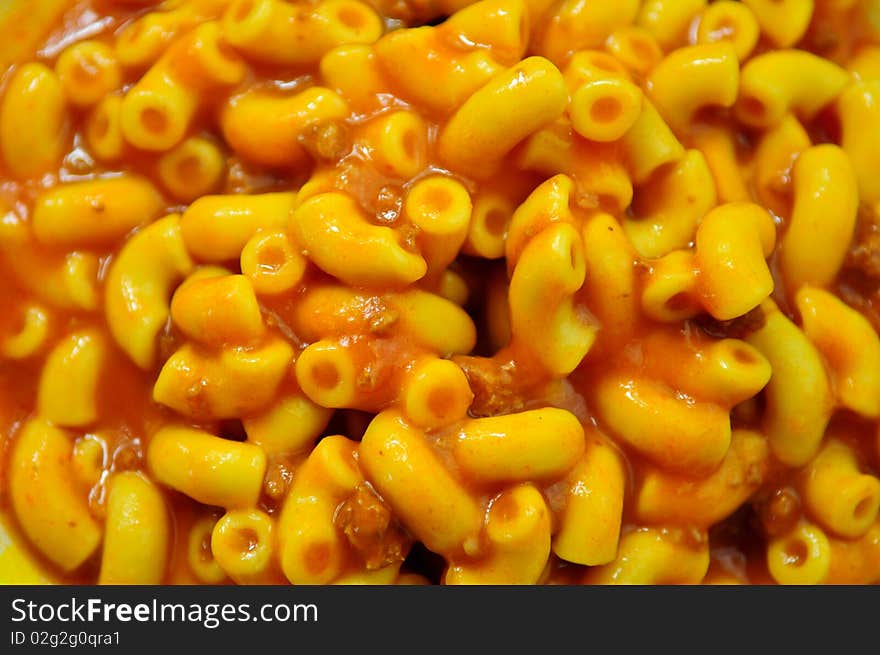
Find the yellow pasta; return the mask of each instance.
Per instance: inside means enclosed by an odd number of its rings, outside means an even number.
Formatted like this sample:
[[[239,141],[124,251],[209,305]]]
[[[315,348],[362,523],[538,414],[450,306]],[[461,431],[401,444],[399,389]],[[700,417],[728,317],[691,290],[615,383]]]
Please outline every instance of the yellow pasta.
[[[867,584],[880,581],[880,346],[877,286],[880,282],[880,3],[870,0],[416,0],[0,0],[0,242],[0,583],[321,585],[472,584]]]
[[[158,163],[158,175],[164,186],[175,198],[184,201],[191,201],[215,191],[221,183],[226,166],[224,154],[213,141],[198,137],[192,137],[162,156]]]
[[[270,404],[283,378],[289,372],[293,357],[293,348],[278,336],[255,347],[227,346],[217,352],[206,352],[189,343],[182,346],[164,363],[153,388],[153,400],[187,416],[205,418],[231,418],[259,411]]]
[[[617,78],[597,80],[583,84],[572,95],[569,107],[569,113],[574,129],[583,137],[597,141],[614,141],[622,137],[632,126],[641,112],[642,104],[642,93],[633,83]]]
[[[106,95],[93,108],[88,117],[84,129],[86,142],[91,153],[100,160],[109,162],[118,160],[126,153],[127,145],[122,133],[120,115],[122,103],[122,97],[118,95]]]
[[[551,374],[559,376],[566,375],[575,369],[589,350],[595,338],[597,328],[580,313],[575,305],[574,293],[582,286],[586,274],[583,247],[578,233],[572,226],[562,223],[548,227],[530,241],[523,251],[511,278],[509,297],[512,336],[534,355]]]
[[[428,274],[433,274],[445,268],[454,260],[466,237],[472,213],[472,202],[467,190],[459,181],[443,176],[429,176],[421,179],[412,186],[404,202],[404,212],[408,219],[419,231],[416,241],[419,250],[426,262]]]
[[[57,425],[68,427],[84,426],[94,422],[98,415],[99,384],[103,366],[108,357],[106,337],[96,330],[82,330],[70,334],[57,344],[48,356],[41,375],[37,398],[37,404],[39,413]]]
[[[763,482],[767,473],[769,449],[766,438],[758,432],[743,430],[733,430],[731,438],[731,445],[719,467],[705,478],[695,478],[684,475],[671,475],[659,469],[650,470],[643,478],[636,495],[635,511],[638,521],[651,525],[686,525],[691,524],[708,527],[726,518],[753,494]]]
[[[170,149],[181,141],[195,116],[204,95],[212,89],[233,86],[242,80],[247,72],[244,63],[224,42],[220,24],[215,21],[203,23],[174,43],[138,82],[125,94],[120,115],[122,132],[129,143],[145,150],[162,151]]]
[[[646,182],[652,174],[665,165],[677,162],[685,156],[685,150],[655,107],[648,99],[644,99],[641,112],[638,118],[621,140],[623,155],[634,184],[641,184]]]
[[[801,330],[782,314],[773,301],[767,300],[761,306],[765,317],[763,326],[748,337],[747,341],[761,352],[770,363],[773,373],[766,390],[767,406],[764,417],[764,429],[774,455],[789,466],[801,466],[810,460],[818,450],[834,403],[829,382],[819,354]]]
[[[880,506],[880,480],[872,474],[863,473],[857,454],[844,443],[836,439],[830,439],[804,471],[803,494],[804,505],[817,522],[832,533],[845,538],[853,539],[863,536],[875,522]]]
[[[291,218],[291,230],[295,240],[309,253],[310,260],[323,270],[345,282],[355,285],[404,285],[420,279],[427,272],[427,264],[421,255],[405,248],[394,228],[371,224],[349,196],[339,193],[323,193],[307,200],[296,209]]]
[[[198,581],[204,584],[219,584],[227,579],[225,571],[221,568],[214,557],[211,546],[213,530],[217,522],[216,517],[206,516],[192,523],[187,539],[187,561],[189,569],[195,576]]]
[[[877,144],[875,126],[880,118],[878,103],[880,96],[880,78],[850,85],[840,95],[837,104],[841,125],[841,146],[852,164],[859,186],[859,197],[861,201],[872,204],[880,202],[880,188],[872,174],[877,160]]]
[[[462,424],[452,447],[452,454],[464,474],[480,482],[490,482],[536,480],[561,477],[573,467],[584,452],[583,428],[573,414],[556,408],[545,408],[507,415],[467,420]]]
[[[277,0],[238,0],[230,5],[223,17],[224,31],[231,44],[248,57],[279,64],[299,64],[317,61],[326,52],[340,44],[373,42],[382,34],[383,26],[379,18],[367,4],[354,0],[323,0],[312,6],[300,6]]]
[[[78,106],[89,106],[95,104],[121,84],[121,71],[112,48],[106,44],[96,41],[81,41],[63,50],[57,61],[55,69],[68,100]]]
[[[237,510],[229,510],[214,526],[211,539],[211,550],[216,563],[238,584],[268,584],[275,581],[274,560],[277,539],[274,520],[265,513],[258,510]]]
[[[653,261],[644,281],[640,302],[643,313],[654,321],[673,323],[695,316],[701,311],[701,300],[698,287],[698,265],[693,252],[689,250],[675,250]]]
[[[266,457],[261,448],[255,445],[228,440],[200,430],[182,427],[169,426],[161,429],[150,438],[146,456],[148,470],[157,481],[187,495],[204,504],[228,508],[253,507],[258,500],[266,467]]]
[[[373,484],[409,528],[427,547],[436,552],[476,554],[479,548],[479,536],[483,521],[482,512],[476,501],[430,449],[420,430],[407,424],[398,413],[388,410],[374,418],[363,437],[359,450],[360,465]]]
[[[220,122],[224,138],[232,150],[248,161],[272,167],[294,166],[307,162],[306,153],[300,141],[300,135],[312,126],[343,119],[349,112],[349,108],[343,97],[329,89],[317,85],[291,94],[260,90],[253,90],[231,97],[221,111]]]
[[[257,342],[265,334],[265,326],[254,290],[248,279],[242,275],[222,275],[200,279],[188,279],[177,290],[172,298],[170,308],[171,318],[177,327],[190,339],[213,346],[221,346],[229,344],[246,345]]]
[[[237,259],[248,240],[260,230],[282,229],[287,226],[294,203],[294,194],[287,192],[252,195],[228,196],[203,196],[187,208],[180,220],[180,233],[187,250],[197,259],[207,262],[220,262]]]
[[[746,2],[737,2],[730,0],[720,0],[710,4],[705,8],[700,17],[696,35],[698,43],[709,43],[721,41],[728,41],[733,45],[737,58],[741,61],[745,61],[752,52],[758,41],[761,29],[754,12]]]
[[[698,584],[703,580],[709,565],[708,540],[704,533],[692,540],[681,530],[672,530],[649,528],[639,528],[622,536],[617,556],[612,562],[586,570],[584,581],[591,584]]]
[[[47,343],[49,337],[51,316],[45,307],[37,303],[32,303],[23,307],[23,314],[21,322],[21,328],[16,332],[5,337],[0,343],[0,355],[6,358],[18,360],[31,357],[38,353]]]
[[[334,523],[334,516],[337,506],[361,484],[363,479],[355,459],[355,443],[341,436],[334,435],[321,440],[300,468],[284,503],[278,523],[278,545],[280,553],[280,564],[287,579],[294,584],[327,584],[345,571],[349,545]]]
[[[39,417],[29,421],[22,427],[9,461],[9,485],[12,507],[24,533],[39,551],[64,571],[72,571],[84,563],[100,546],[102,535],[101,525],[90,515],[85,495],[75,488],[69,465],[72,452],[72,441],[69,435]]]
[[[333,412],[311,401],[300,392],[285,395],[265,411],[244,419],[243,424],[249,442],[256,444],[268,454],[293,453],[304,451],[310,447],[327,425],[331,418]]]
[[[828,538],[820,528],[808,522],[801,522],[788,533],[769,542],[766,554],[768,570],[777,583],[787,585],[813,585],[822,583],[828,575],[831,563],[831,550]]]
[[[791,292],[795,292],[804,284],[825,286],[831,283],[839,271],[853,235],[858,205],[858,191],[854,171],[844,152],[836,145],[822,144],[808,149],[799,156],[793,169],[794,203],[789,226],[780,243],[780,267]]]
[[[156,338],[168,319],[170,312],[170,303],[173,287],[194,268],[181,237],[181,224],[179,215],[172,214],[140,230],[126,243],[109,270],[105,293],[105,309],[108,326],[115,340],[139,367],[146,368],[152,366],[156,357]]]
[[[553,537],[552,548],[556,555],[567,561],[593,566],[606,564],[616,557],[619,538],[627,477],[622,458],[613,448],[600,439],[590,434],[587,439],[584,455],[571,471],[566,480],[571,490],[561,517],[559,529]]]
[[[814,8],[814,0],[743,0],[743,4],[752,10],[763,34],[767,36],[776,47],[783,48],[791,47],[798,42],[807,30]]]
[[[848,306],[832,294],[821,289],[805,285],[796,294],[796,303],[802,319],[804,333],[824,357],[835,394],[841,405],[868,417],[877,417],[880,413],[880,381],[877,377],[880,370],[880,339],[865,317]]]
[[[710,471],[720,463],[730,444],[731,428],[728,413],[715,404],[689,401],[657,381],[610,373],[601,379],[594,392],[594,402],[599,415],[616,437],[657,464],[672,471],[687,472]]]
[[[249,280],[255,292],[259,295],[274,295],[290,291],[299,284],[306,270],[306,260],[296,248],[286,233],[282,231],[260,231],[252,236],[242,248],[240,262],[241,271]]]
[[[565,107],[567,95],[562,75],[554,65],[540,57],[531,57],[493,79],[467,99],[452,117],[438,138],[439,156],[451,166],[478,177],[485,176],[500,164],[501,159],[521,140],[535,129],[542,127],[561,115]]]
[[[686,247],[694,238],[697,226],[705,213],[716,204],[716,192],[713,178],[704,156],[698,151],[690,149],[674,167],[669,167],[642,187],[633,206],[633,216],[625,218],[622,222],[626,234],[638,253],[645,257],[659,257],[679,248]]]
[[[473,398],[466,376],[459,366],[449,360],[429,358],[414,366],[402,391],[402,401],[404,412],[409,421],[419,427],[430,429],[440,427],[464,418]]]
[[[26,177],[33,177],[44,173],[59,163],[67,144],[68,126],[66,111],[66,99],[61,81],[53,71],[42,64],[29,63],[18,69],[7,83],[0,107],[0,152],[5,163],[15,175]]]
[[[121,176],[62,185],[41,195],[35,205],[32,218],[32,228],[37,239],[47,244],[71,246],[92,245],[105,245],[121,238],[134,228],[150,221],[158,216],[164,204],[159,192],[145,179],[132,176]]]
[[[771,294],[774,288],[774,283],[765,259],[772,253],[776,243],[776,229],[771,215],[760,206],[750,203],[730,203],[715,208],[704,217],[696,231],[696,262],[700,275],[698,287],[703,306],[713,316],[721,320],[728,320],[744,314],[756,307]]]
[[[169,550],[170,536],[168,512],[162,492],[142,474],[134,472],[123,472],[113,477],[109,485],[107,515],[107,527],[104,538],[99,584],[159,584],[163,577]]]
[[[639,9],[636,22],[645,29],[650,32],[662,47],[667,50],[684,41],[687,32],[693,20],[707,4],[707,0],[646,0]]]
[[[539,491],[531,484],[523,484],[502,493],[492,501],[487,514],[486,531],[490,553],[476,565],[452,562],[444,577],[445,584],[535,584],[539,579],[546,565],[550,552],[550,512]]]

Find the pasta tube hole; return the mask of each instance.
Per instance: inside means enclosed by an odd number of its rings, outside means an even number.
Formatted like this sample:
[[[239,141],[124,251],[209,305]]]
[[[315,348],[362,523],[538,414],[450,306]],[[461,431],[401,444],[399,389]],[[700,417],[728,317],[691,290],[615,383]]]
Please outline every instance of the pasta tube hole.
[[[287,255],[283,249],[277,244],[269,244],[263,246],[259,251],[258,265],[260,270],[266,272],[276,272],[282,268],[287,261]]]
[[[782,551],[784,565],[796,568],[804,565],[809,557],[809,546],[805,543],[803,539],[795,538],[787,541],[783,547]]]
[[[487,212],[484,219],[486,232],[493,236],[499,236],[503,235],[510,217],[508,213],[499,208],[493,208]]]
[[[229,545],[236,551],[240,553],[244,559],[252,557],[259,546],[260,542],[259,536],[253,528],[249,527],[238,527],[229,536]]]
[[[501,523],[510,523],[518,518],[520,511],[520,506],[517,500],[513,494],[504,494],[492,504],[492,517]]]
[[[429,213],[441,213],[447,210],[451,204],[453,200],[449,191],[444,188],[436,186],[431,186],[422,198],[426,205],[426,208]],[[412,134],[410,132],[408,136]]]
[[[328,390],[333,389],[340,383],[341,377],[339,370],[333,362],[327,361],[319,361],[312,366],[311,377],[317,387]]]
[[[612,122],[619,118],[622,108],[620,101],[616,98],[612,96],[605,96],[596,100],[592,105],[590,109],[590,117],[597,122],[604,123]]]
[[[140,121],[143,127],[149,132],[157,135],[165,133],[169,127],[169,122],[167,114],[164,110],[158,107],[146,107],[141,112],[140,117]]]
[[[758,122],[762,121],[767,109],[763,101],[755,96],[747,95],[740,99],[740,111],[750,120]]]
[[[315,576],[319,576],[327,569],[331,562],[332,552],[332,545],[326,542],[314,542],[305,547],[303,554],[303,559],[304,567],[309,574]]]
[[[84,54],[79,57],[76,65],[71,71],[71,75],[76,82],[85,85],[91,83],[100,72],[101,68],[100,62],[96,61],[94,54]]]
[[[869,494],[860,499],[855,506],[854,511],[854,518],[857,520],[862,521],[877,511],[877,497],[873,494]]]
[[[177,171],[179,176],[184,183],[193,183],[199,180],[202,174],[200,160],[196,157],[191,156],[182,158],[177,166]]]
[[[365,23],[365,17],[364,13],[354,6],[345,6],[336,14],[341,23],[355,31],[363,28]]]
[[[734,360],[744,365],[755,365],[758,361],[753,351],[740,347],[731,349]]]
[[[456,399],[453,393],[449,388],[443,387],[439,387],[431,390],[428,396],[427,401],[428,407],[433,414],[439,417],[444,417],[450,415],[455,411]]]

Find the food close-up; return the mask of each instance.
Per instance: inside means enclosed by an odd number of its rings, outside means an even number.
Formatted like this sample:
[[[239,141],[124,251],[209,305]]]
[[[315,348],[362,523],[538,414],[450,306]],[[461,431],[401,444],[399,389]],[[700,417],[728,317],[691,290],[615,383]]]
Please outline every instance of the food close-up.
[[[0,584],[329,585],[872,584],[880,576],[880,2],[864,0],[0,0]]]

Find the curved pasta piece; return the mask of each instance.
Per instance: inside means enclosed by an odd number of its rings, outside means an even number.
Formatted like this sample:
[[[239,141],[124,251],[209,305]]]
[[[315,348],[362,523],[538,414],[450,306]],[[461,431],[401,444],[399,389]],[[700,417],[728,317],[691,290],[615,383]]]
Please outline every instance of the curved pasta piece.
[[[364,479],[358,468],[356,457],[357,444],[341,436],[331,436],[322,439],[299,469],[283,505],[278,524],[278,535],[281,566],[286,577],[292,584],[328,584],[344,572],[349,554],[349,547],[343,535],[336,528],[334,517],[338,505],[353,492]]]
[[[491,550],[490,554],[474,563],[452,562],[443,576],[444,584],[537,584],[549,559],[550,551],[551,514],[541,493],[532,484],[522,484],[499,494],[491,503],[487,512],[486,535]]]
[[[452,448],[453,457],[464,475],[480,483],[519,482],[559,478],[566,474],[584,453],[584,430],[577,418],[568,411],[555,408],[544,408],[505,415],[467,420],[459,427]]]
[[[589,568],[584,576],[583,582],[590,584],[697,584],[702,581],[708,569],[710,560],[707,535],[701,531],[694,540],[681,529],[638,528],[622,536],[616,559],[608,564]]]
[[[696,233],[695,262],[699,269],[697,287],[703,307],[716,319],[729,320],[745,314],[756,307],[772,293],[775,284],[765,259],[772,253],[776,243],[776,227],[768,211],[752,203],[730,203],[714,208],[701,221]]]
[[[100,572],[98,580],[99,584],[160,584],[164,578],[171,540],[170,517],[163,494],[147,477],[137,472],[127,471],[116,475],[110,480],[107,501],[106,524]]]
[[[764,481],[768,471],[769,449],[766,438],[759,433],[745,430],[734,430],[731,439],[731,445],[717,470],[704,477],[696,477],[670,474],[659,469],[651,469],[646,472],[637,488],[634,511],[637,521],[651,525],[695,525],[706,528],[724,519],[745,503]]]
[[[262,487],[266,466],[266,455],[259,446],[225,439],[201,430],[169,425],[152,434],[147,447],[146,460],[148,470],[155,480],[187,495],[204,504],[228,508],[253,507],[257,503]]]
[[[41,374],[37,397],[37,407],[40,415],[57,425],[67,427],[77,427],[92,424],[98,417],[98,386],[108,354],[108,345],[104,334],[93,329],[74,332],[62,339],[49,354]]]
[[[398,233],[391,228],[370,223],[352,198],[345,194],[332,192],[317,195],[308,199],[293,212],[290,228],[295,239],[308,253],[311,260],[324,271],[353,286],[379,286],[383,285],[402,286],[416,281],[426,274],[427,266],[422,256],[405,248]]]
[[[618,452],[594,434],[587,437],[585,453],[567,476],[568,495],[559,519],[559,526],[553,537],[552,550],[559,557],[567,561],[590,566],[606,564],[616,557],[618,547],[627,477],[624,460]]]
[[[730,43],[721,42],[710,44],[701,44],[679,48],[668,55],[653,69],[646,83],[650,97],[661,115],[674,131],[681,133],[687,130],[697,112],[705,107],[712,106],[731,107],[736,100],[739,87],[739,62],[734,48]]]
[[[853,168],[845,152],[837,146],[830,143],[810,147],[799,156],[793,168],[794,204],[788,227],[780,242],[779,265],[789,292],[794,293],[804,284],[826,286],[832,283],[842,266],[855,229],[859,200],[857,182]]]
[[[760,305],[765,315],[764,325],[746,337],[746,341],[759,350],[769,360],[773,374],[765,390],[766,404],[763,426],[774,455],[787,466],[803,466],[818,452],[834,404],[829,382],[820,355],[801,330],[782,314],[771,299]]]
[[[25,423],[15,441],[9,460],[9,487],[12,507],[24,533],[40,552],[66,572],[73,571],[84,563],[99,548],[103,534],[102,526],[91,516],[85,495],[77,486],[71,476],[72,437],[39,417]]]
[[[105,288],[105,309],[107,322],[114,339],[137,365],[145,369],[153,367],[156,356],[156,337],[167,321],[170,313],[170,301],[173,287],[191,271],[194,265],[187,252],[181,237],[180,216],[172,214],[144,228],[129,239],[110,267]]]
[[[593,390],[592,399],[599,416],[619,439],[657,464],[672,471],[694,474],[710,471],[719,465],[729,447],[731,431],[729,416],[726,410],[712,403],[694,401],[653,380],[612,372],[602,376]]]
[[[270,404],[285,375],[289,373],[294,354],[292,346],[280,337],[274,337],[255,348],[225,347],[216,352],[206,352],[188,343],[182,346],[165,362],[153,388],[153,399],[185,416],[216,419],[237,418],[258,412]]]
[[[360,465],[366,477],[388,503],[410,531],[432,551],[445,555],[453,555],[459,553],[476,554],[479,548],[479,537],[483,522],[483,513],[477,502],[430,448],[422,431],[410,426],[395,410],[386,410],[373,419],[362,439],[358,452]]]
[[[562,377],[572,372],[588,353],[596,338],[598,328],[577,304],[575,295],[584,283],[586,271],[582,240],[576,229],[565,223],[557,223],[546,228],[529,242],[519,258],[510,281],[509,296],[511,331],[514,345],[528,352],[552,375]]]
[[[802,318],[803,330],[807,337],[823,355],[831,378],[835,396],[842,405],[866,417],[875,418],[880,415],[880,339],[868,320],[831,293],[805,284],[796,295],[796,304]]]

